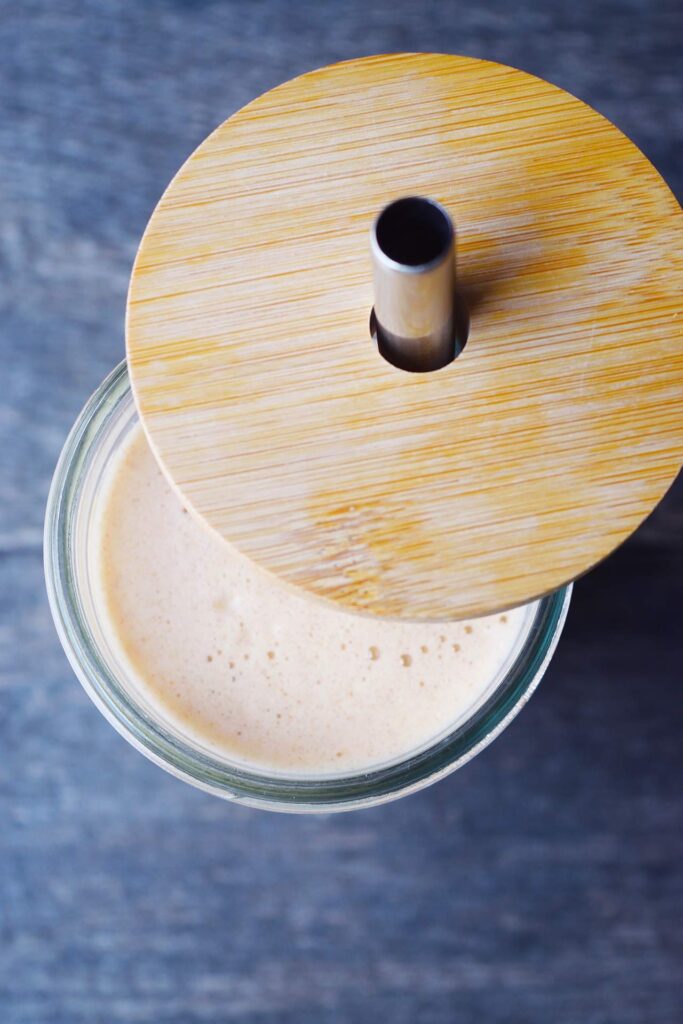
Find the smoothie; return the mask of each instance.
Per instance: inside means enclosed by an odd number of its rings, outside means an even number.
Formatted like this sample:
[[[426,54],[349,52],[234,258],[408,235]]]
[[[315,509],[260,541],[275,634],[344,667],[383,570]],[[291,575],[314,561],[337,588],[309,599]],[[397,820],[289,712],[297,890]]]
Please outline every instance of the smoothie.
[[[490,695],[525,639],[533,619],[535,604],[464,623],[405,623],[361,617],[327,606],[289,589],[241,556],[185,508],[158,468],[140,425],[135,425],[110,467],[99,491],[90,550],[97,611],[115,653],[142,694],[188,740],[246,767],[302,776],[360,772],[404,758],[453,729]]]

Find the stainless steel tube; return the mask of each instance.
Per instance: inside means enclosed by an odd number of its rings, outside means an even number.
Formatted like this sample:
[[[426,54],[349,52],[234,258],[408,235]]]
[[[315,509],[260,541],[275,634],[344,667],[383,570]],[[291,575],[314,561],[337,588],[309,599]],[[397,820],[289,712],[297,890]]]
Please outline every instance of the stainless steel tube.
[[[374,319],[378,346],[386,359],[398,367],[415,372],[424,372],[440,368],[453,360],[456,350],[455,284],[455,258],[454,229],[450,216],[441,205],[427,198],[410,196],[396,200],[381,210],[370,231],[375,293]]]

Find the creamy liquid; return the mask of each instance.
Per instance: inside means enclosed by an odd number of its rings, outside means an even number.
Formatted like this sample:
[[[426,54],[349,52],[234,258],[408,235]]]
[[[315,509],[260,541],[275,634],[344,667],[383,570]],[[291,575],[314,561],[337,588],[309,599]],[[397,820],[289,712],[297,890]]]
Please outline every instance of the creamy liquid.
[[[297,774],[321,774],[362,770],[404,757],[427,744],[468,716],[487,696],[527,634],[535,605],[464,623],[404,623],[366,618],[337,610],[292,591],[250,563],[183,508],[155,463],[140,425],[135,426],[103,482],[95,518],[93,555],[95,599],[108,637],[145,697],[153,702],[167,720],[192,741],[246,766]]]

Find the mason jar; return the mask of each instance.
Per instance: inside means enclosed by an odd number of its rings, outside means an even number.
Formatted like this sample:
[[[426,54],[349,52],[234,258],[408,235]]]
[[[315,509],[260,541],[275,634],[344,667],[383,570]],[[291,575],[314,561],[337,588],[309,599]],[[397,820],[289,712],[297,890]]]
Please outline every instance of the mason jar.
[[[96,497],[111,462],[138,420],[124,361],[103,382],[81,412],[61,452],[49,494],[45,527],[45,571],[50,604],[60,639],[73,668],[89,697],[119,733],[145,756],[175,776],[209,793],[256,807],[279,811],[326,812],[363,808],[415,792],[461,767],[491,742],[521,710],[541,680],[558,642],[570,600],[571,586],[564,587],[538,601],[532,608],[520,643],[474,707],[450,729],[424,747],[370,770],[314,776],[246,768],[201,745],[197,738],[184,733],[149,697],[115,650],[110,624],[94,596],[93,563],[94,512]]]

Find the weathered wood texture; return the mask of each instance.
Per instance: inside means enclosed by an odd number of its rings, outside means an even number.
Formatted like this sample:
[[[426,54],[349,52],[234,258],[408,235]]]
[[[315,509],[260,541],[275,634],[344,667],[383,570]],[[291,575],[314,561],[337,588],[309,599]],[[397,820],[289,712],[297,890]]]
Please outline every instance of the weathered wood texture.
[[[108,0],[5,1],[0,18],[0,279],[2,376],[0,380],[0,1019],[3,1024],[365,1024],[369,1021],[418,1024],[678,1024],[683,892],[680,795],[682,718],[680,617],[683,571],[681,490],[671,494],[628,544],[578,584],[563,640],[545,681],[523,714],[483,756],[445,782],[405,801],[360,814],[318,820],[290,818],[230,807],[175,782],[125,744],[93,708],[69,669],[50,620],[42,581],[41,526],[49,478],[61,444],[83,401],[123,354],[123,314],[131,261],[154,203],[177,167],[229,110],[305,69],[362,53],[404,49],[450,50],[487,56],[545,76],[590,102],[633,138],[681,196],[680,3],[489,0],[485,3],[399,2],[112,3]]]
[[[225,537],[270,571],[320,597],[369,614],[407,618],[457,618],[506,608],[554,589],[596,564],[637,527],[662,496],[683,462],[683,212],[668,187],[633,143],[591,107],[540,79],[498,63],[440,54],[399,54],[344,62],[301,76],[254,100],[210,135],[176,175],[150,220],[135,263],[128,306],[127,349],[136,399],[155,450],[183,496]],[[368,323],[373,302],[368,233],[375,214],[389,201],[407,193],[439,199],[456,221],[460,290],[472,309],[470,339],[459,359],[436,373],[409,374],[385,362],[370,341]]]

